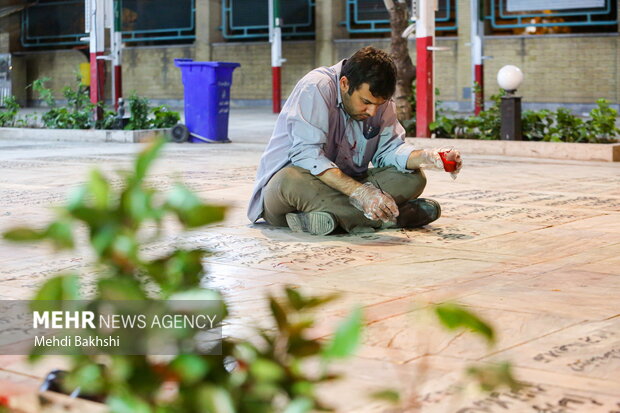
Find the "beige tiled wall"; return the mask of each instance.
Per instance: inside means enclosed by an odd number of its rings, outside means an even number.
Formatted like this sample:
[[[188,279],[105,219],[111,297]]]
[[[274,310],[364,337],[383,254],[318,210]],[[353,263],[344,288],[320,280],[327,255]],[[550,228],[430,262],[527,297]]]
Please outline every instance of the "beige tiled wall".
[[[620,53],[618,53],[620,38],[617,33],[598,36],[577,36],[487,37],[485,41],[485,54],[493,58],[485,61],[485,94],[487,99],[498,90],[495,76],[500,67],[506,64],[517,64],[525,72],[525,81],[520,91],[528,102],[590,103],[602,97],[618,103],[620,91]],[[179,71],[172,61],[177,57],[194,57],[219,61],[232,61],[241,63],[241,67],[234,72],[232,99],[265,100],[271,98],[270,44],[266,42],[221,42],[222,38],[212,34],[218,32],[200,26],[197,44],[179,47],[127,47],[124,52],[123,79],[125,95],[135,90],[138,94],[154,99],[182,99],[182,87]],[[471,86],[469,34],[469,5],[467,0],[458,0],[460,36],[452,38],[437,38],[437,45],[447,47],[446,51],[436,52],[436,87],[441,91],[439,99],[448,101],[463,100],[463,88]],[[29,54],[27,58],[27,82],[43,76],[52,77],[51,85],[58,91],[72,82],[79,63],[87,61],[85,55],[76,51],[52,51]],[[283,56],[287,59],[282,68],[282,94],[286,97],[298,79],[318,64],[318,49],[314,41],[284,41]],[[389,50],[389,39],[333,39],[333,55],[337,59],[344,58],[360,47],[370,44]],[[219,20],[219,10],[196,14],[210,21]],[[410,52],[415,62],[415,41],[410,41]],[[206,49],[202,46],[209,39],[219,40]],[[323,56],[328,55],[323,42],[322,49]],[[196,4],[202,8],[207,2],[201,1]],[[334,24],[337,19],[326,19]],[[343,33],[340,28],[332,33]]]

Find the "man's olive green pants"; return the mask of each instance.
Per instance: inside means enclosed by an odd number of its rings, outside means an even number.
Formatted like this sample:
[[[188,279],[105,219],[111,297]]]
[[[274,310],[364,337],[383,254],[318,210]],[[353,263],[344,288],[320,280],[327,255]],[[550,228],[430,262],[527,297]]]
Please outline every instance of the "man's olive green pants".
[[[370,220],[359,210],[350,204],[349,197],[325,184],[315,176],[305,169],[295,166],[289,166],[282,169],[271,178],[264,190],[264,210],[263,217],[269,224],[282,227],[287,226],[285,215],[291,212],[311,212],[320,211],[332,213],[335,217],[340,227],[349,232],[371,228],[380,229],[383,222]],[[355,179],[362,183],[369,182],[394,198],[396,204],[400,206],[409,200],[419,197],[426,184],[426,177],[420,169],[409,173],[398,172],[394,167],[384,167],[382,168],[370,168],[365,176]]]

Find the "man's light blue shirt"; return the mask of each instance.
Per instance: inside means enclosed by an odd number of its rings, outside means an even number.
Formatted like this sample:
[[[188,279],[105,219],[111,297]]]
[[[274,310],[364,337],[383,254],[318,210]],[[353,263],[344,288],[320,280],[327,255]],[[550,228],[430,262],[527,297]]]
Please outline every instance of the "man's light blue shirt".
[[[278,117],[272,136],[261,158],[257,173],[255,187],[252,194],[248,211],[248,217],[253,223],[262,217],[263,209],[263,190],[273,175],[285,166],[294,165],[305,169],[316,175],[332,168],[339,168],[346,174],[354,178],[365,174],[371,162],[374,167],[395,166],[400,172],[412,172],[406,169],[407,160],[411,152],[416,149],[413,145],[404,142],[405,131],[397,118],[395,104],[391,99],[379,106],[375,115],[362,121],[353,120],[343,108],[339,84],[339,76],[344,60],[331,67],[320,67],[310,72],[299,81],[288,98]]]

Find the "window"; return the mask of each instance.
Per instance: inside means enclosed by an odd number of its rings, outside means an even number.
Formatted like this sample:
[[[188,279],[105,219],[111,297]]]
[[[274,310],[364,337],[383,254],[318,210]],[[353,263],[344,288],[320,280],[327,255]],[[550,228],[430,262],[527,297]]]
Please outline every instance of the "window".
[[[618,32],[617,5],[617,0],[490,0],[487,9],[486,19],[489,20],[492,34],[535,35],[545,34]]]
[[[195,0],[121,0],[122,10],[122,23],[123,41],[128,43],[145,42],[161,44],[170,43],[170,44],[191,43],[195,38]]]
[[[127,43],[156,44],[175,44],[192,42],[195,38],[195,0],[119,0],[121,10],[123,41]],[[21,39],[23,47],[57,47],[80,46],[86,47],[88,43],[79,39],[86,36],[84,23],[85,13],[85,0],[39,0],[39,2],[25,9],[22,14],[22,26]]]
[[[60,46],[79,45],[85,43],[79,39],[86,36],[84,22],[84,0],[70,0],[66,1],[48,0],[40,0],[38,3],[27,8],[22,13],[22,19],[21,42],[24,47],[49,46]]]
[[[224,39],[267,39],[269,34],[269,13],[267,0],[222,0],[222,28]],[[283,38],[295,38],[299,37],[314,38],[314,2],[310,0],[284,0],[280,2],[282,23],[281,27]]]
[[[346,26],[349,33],[380,34],[390,33],[389,14],[384,4],[383,0],[347,0],[346,7]],[[457,30],[457,11],[456,0],[439,0],[436,15],[436,29],[439,35],[455,35]]]

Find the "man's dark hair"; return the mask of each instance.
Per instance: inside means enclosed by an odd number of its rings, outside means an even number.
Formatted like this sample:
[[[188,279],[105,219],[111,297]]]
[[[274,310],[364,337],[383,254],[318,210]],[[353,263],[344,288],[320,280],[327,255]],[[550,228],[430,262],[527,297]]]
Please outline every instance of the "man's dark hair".
[[[349,87],[348,94],[350,95],[361,86],[362,83],[368,83],[370,91],[373,96],[385,99],[390,99],[394,93],[396,80],[396,67],[391,57],[384,51],[368,46],[359,50],[348,59],[342,67],[340,77],[345,76],[349,82]]]

